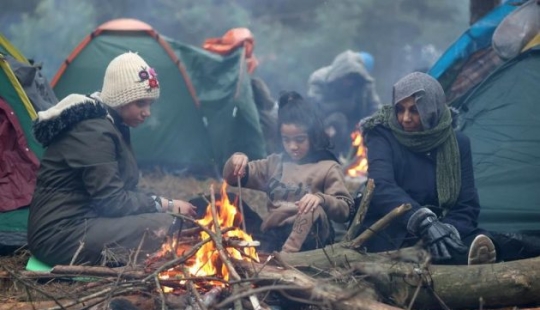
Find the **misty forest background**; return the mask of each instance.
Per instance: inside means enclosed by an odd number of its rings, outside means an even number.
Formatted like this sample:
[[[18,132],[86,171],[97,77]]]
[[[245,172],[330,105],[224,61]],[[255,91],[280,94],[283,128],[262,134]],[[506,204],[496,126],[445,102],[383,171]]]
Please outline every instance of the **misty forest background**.
[[[253,75],[264,78],[275,97],[280,90],[297,90],[305,94],[307,81],[311,73],[322,66],[329,65],[337,54],[347,49],[370,52],[375,58],[374,74],[378,92],[383,102],[388,102],[391,95],[391,86],[397,79],[414,70],[427,70],[440,55],[469,26],[469,0],[277,0],[90,0],[80,1],[58,0],[0,0],[0,28],[4,35],[29,58],[43,64],[43,72],[51,80],[62,62],[87,34],[103,23],[116,18],[135,18],[150,24],[161,34],[179,41],[200,47],[205,39],[211,37],[221,37],[228,29],[236,27],[248,27],[255,36],[255,54],[261,63]]]

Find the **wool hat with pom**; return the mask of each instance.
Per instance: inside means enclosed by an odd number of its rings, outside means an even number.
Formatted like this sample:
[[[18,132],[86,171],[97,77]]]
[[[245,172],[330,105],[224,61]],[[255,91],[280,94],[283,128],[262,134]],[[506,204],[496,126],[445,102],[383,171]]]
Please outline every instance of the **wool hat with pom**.
[[[105,104],[111,107],[120,107],[137,100],[146,99],[158,100],[160,93],[159,84],[155,70],[148,65],[138,54],[131,52],[127,52],[116,57],[110,62],[106,70],[100,97]]]

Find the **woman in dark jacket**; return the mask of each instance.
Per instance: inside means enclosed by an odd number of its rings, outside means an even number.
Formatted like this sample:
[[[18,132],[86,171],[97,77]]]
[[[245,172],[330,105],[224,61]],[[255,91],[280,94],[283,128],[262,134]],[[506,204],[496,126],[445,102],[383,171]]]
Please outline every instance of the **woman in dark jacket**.
[[[130,127],[136,127],[144,122],[150,115],[150,107],[159,96],[159,85],[156,74],[138,54],[126,53],[115,58],[108,66],[105,74],[102,92],[87,96],[75,94],[70,95],[48,110],[40,112],[34,126],[34,136],[46,149],[41,162],[35,192],[30,207],[28,241],[31,252],[40,260],[50,265],[69,264],[77,252],[75,263],[80,264],[118,263],[125,264],[131,259],[133,251],[142,243],[140,258],[160,248],[167,232],[173,221],[173,217],[165,212],[181,213],[195,215],[194,207],[187,202],[153,196],[137,191],[139,172],[130,143]]]
[[[431,254],[433,261],[440,263],[471,264],[494,262],[496,258],[495,246],[485,231],[477,228],[477,221],[480,210],[479,200],[474,182],[470,141],[464,134],[454,131],[453,126],[452,113],[445,103],[445,94],[439,83],[427,74],[416,72],[405,76],[394,85],[393,94],[393,105],[384,107],[371,117],[362,121],[361,125],[368,151],[369,177],[374,180],[375,187],[371,203],[363,225],[366,229],[393,209],[403,204],[410,204],[413,208],[400,218],[395,219],[388,228],[378,233],[364,245],[369,252],[380,252],[413,245],[420,241]]]

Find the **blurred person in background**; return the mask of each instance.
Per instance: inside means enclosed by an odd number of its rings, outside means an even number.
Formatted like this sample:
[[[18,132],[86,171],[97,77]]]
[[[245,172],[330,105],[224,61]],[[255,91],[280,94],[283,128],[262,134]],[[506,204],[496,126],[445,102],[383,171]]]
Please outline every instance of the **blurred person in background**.
[[[346,156],[351,146],[351,139],[350,134],[355,130],[358,123],[361,119],[370,115],[380,107],[380,100],[375,90],[375,79],[370,75],[374,65],[374,58],[368,53],[348,50],[336,56],[330,66],[323,67],[312,73],[308,82],[308,98],[316,104],[323,118],[324,127],[334,146],[334,154],[339,157]]]

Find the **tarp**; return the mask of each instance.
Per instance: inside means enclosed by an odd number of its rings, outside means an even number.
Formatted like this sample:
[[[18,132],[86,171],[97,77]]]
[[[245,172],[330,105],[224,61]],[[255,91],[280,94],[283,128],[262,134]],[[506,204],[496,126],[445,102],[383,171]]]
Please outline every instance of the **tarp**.
[[[480,215],[479,226],[489,230],[502,231],[540,231],[540,134],[540,86],[540,49],[536,47],[523,53],[501,66],[481,83],[465,98],[454,103],[461,113],[459,129],[471,139],[475,179],[482,209]]]
[[[14,46],[0,33],[0,254],[8,254],[26,243],[26,237],[28,210],[26,206],[30,203],[34,189],[39,159],[44,149],[34,140],[32,133],[32,121],[37,116],[36,112],[49,107],[56,103],[56,98],[45,78],[41,74],[39,66],[34,65]]]
[[[455,72],[453,71],[458,71],[460,65],[474,53],[490,46],[492,41],[492,36],[495,30],[501,21],[517,7],[510,2],[506,2],[497,7],[475,23],[468,29],[450,46],[430,69],[428,73],[442,83],[444,88],[452,82]]]
[[[220,56],[161,36],[149,25],[139,21],[130,19],[120,19],[103,24],[85,39],[71,54],[55,76],[52,83],[58,97],[63,97],[71,93],[91,93],[101,88],[106,65],[116,56],[127,51],[137,52],[157,71],[161,90],[161,97],[152,108],[152,115],[146,123],[132,131],[132,143],[139,164],[143,166],[157,165],[197,172],[201,171],[219,173],[226,159],[234,152],[245,152],[250,158],[257,159],[265,156],[263,139],[256,108],[251,91],[250,82],[241,48],[230,55]]]

